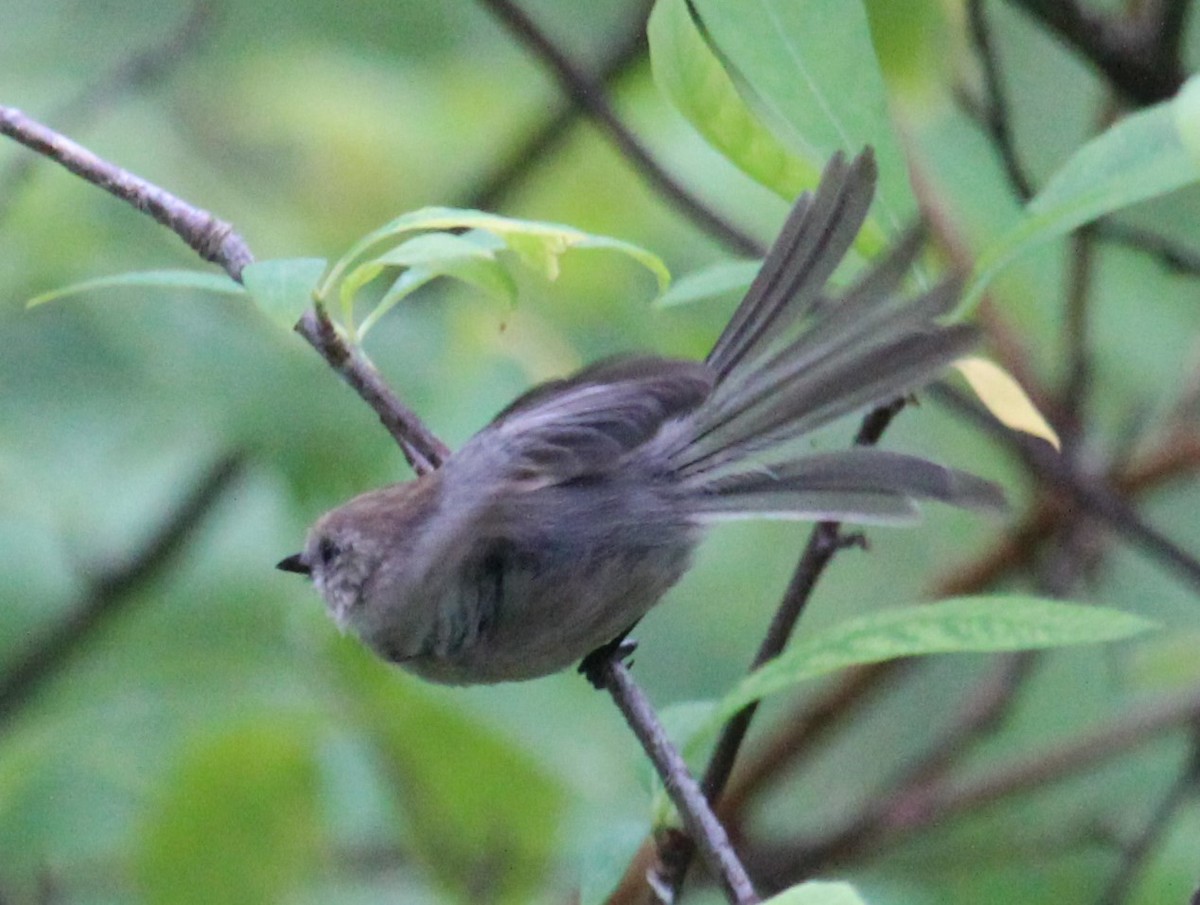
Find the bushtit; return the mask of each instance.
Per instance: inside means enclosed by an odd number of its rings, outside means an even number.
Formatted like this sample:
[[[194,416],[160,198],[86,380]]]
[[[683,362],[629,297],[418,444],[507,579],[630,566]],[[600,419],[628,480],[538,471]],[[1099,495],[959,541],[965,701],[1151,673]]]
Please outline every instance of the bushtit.
[[[800,197],[742,302],[703,363],[647,356],[608,359],[522,394],[433,473],[358,496],[315,522],[302,553],[283,559],[278,568],[309,574],[339,626],[348,627],[381,656],[432,681],[460,684],[528,679],[559,671],[628,630],[681,578],[706,524],[719,520],[756,518],[905,523],[915,520],[917,498],[985,509],[1003,506],[1002,492],[990,482],[911,456],[869,448],[827,452],[799,452],[795,440],[849,412],[895,398],[928,382],[975,342],[973,328],[935,323],[958,299],[952,281],[905,299],[897,289],[919,250],[919,239],[910,235],[840,295],[824,287],[866,218],[877,172],[869,149],[848,164],[839,154],[830,161],[815,194]]]

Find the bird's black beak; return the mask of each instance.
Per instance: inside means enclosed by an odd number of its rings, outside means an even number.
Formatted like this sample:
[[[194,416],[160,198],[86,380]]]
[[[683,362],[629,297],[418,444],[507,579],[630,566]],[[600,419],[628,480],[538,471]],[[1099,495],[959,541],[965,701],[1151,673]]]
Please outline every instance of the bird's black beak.
[[[283,571],[292,572],[307,575],[311,575],[311,569],[303,557],[303,554],[297,553],[283,559],[276,564],[276,568]]]

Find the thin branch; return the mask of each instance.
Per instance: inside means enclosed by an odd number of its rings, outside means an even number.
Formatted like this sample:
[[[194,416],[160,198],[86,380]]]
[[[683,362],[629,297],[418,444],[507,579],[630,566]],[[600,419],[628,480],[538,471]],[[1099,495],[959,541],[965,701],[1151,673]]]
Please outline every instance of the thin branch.
[[[976,777],[946,779],[898,791],[886,797],[871,799],[866,813],[853,817],[845,828],[824,836],[771,847],[747,848],[745,857],[764,883],[772,887],[792,883],[834,863],[846,863],[866,851],[877,852],[958,815],[972,813],[1011,796],[1039,788],[1096,767],[1163,734],[1195,723],[1200,717],[1200,688],[1131,706],[1126,713],[1096,729],[1090,729],[1034,753],[1021,755]]]
[[[1168,828],[1173,818],[1195,792],[1200,781],[1200,734],[1194,729],[1189,761],[1184,767],[1137,836],[1124,846],[1123,856],[1118,869],[1097,901],[1097,905],[1119,905],[1129,900],[1130,893],[1144,863]]]
[[[1062,381],[1059,428],[1064,446],[1063,455],[1077,458],[1082,439],[1085,410],[1092,371],[1089,348],[1090,327],[1089,318],[1095,259],[1095,249],[1091,229],[1084,227],[1073,234],[1070,240],[1070,253],[1064,323],[1062,334],[1062,359],[1067,367]]]
[[[1162,266],[1175,273],[1186,276],[1200,276],[1200,252],[1155,232],[1108,216],[1096,222],[1093,227],[1096,240],[1119,244],[1145,253],[1156,259]]]
[[[64,617],[25,646],[0,675],[0,726],[6,724],[42,687],[100,626],[110,621],[132,603],[137,592],[163,572],[179,554],[187,541],[241,472],[242,462],[240,456],[224,456],[210,466],[157,529],[125,563],[105,569],[86,579],[86,587]]]
[[[559,103],[556,109],[531,128],[530,134],[484,177],[468,195],[462,206],[491,210],[543,159],[558,147],[584,112],[572,96],[568,96]],[[646,22],[653,4],[642,0],[630,16],[627,30],[607,47],[604,57],[597,66],[595,79],[598,84],[606,86],[618,79],[646,55]]]
[[[48,118],[60,128],[78,130],[93,122],[121,97],[161,80],[201,43],[201,39],[209,29],[212,18],[211,5],[203,0],[197,0],[174,32],[161,42],[144,48],[120,60],[109,70],[89,82],[85,89],[55,110]],[[18,189],[30,176],[39,160],[38,156],[20,154],[0,174],[0,222],[5,218],[19,194]]]
[[[695,840],[706,865],[722,887],[729,901],[738,905],[754,905],[760,901],[723,828],[713,813],[699,785],[691,775],[682,757],[671,743],[654,710],[618,656],[612,656],[597,665],[595,678],[609,693],[639,740],[659,775],[691,838]],[[674,900],[668,895],[666,901]]]
[[[57,162],[73,173],[98,186],[150,216],[174,232],[205,260],[218,264],[234,279],[238,279],[243,268],[253,260],[252,254],[230,224],[188,204],[170,193],[98,157],[89,150],[26,116],[16,109],[0,105],[0,131],[41,155]]]
[[[325,360],[329,365],[377,414],[381,422],[400,447],[407,461],[418,475],[437,469],[449,456],[451,451],[424,424],[415,413],[399,399],[385,382],[373,364],[360,349],[347,345],[321,305],[314,305],[301,318],[294,328]]]
[[[620,119],[605,97],[602,85],[575,65],[533,21],[527,14],[509,0],[482,0],[483,4],[498,18],[513,35],[551,71],[564,92],[599,124],[624,156],[653,187],[695,224],[731,250],[742,255],[761,256],[764,251],[762,245],[713,211],[670,175]]]
[[[1065,494],[1071,501],[1087,510],[1089,514],[1200,590],[1200,561],[1143,521],[1135,510],[1101,480],[1079,474],[1044,442],[1010,430],[958,390],[943,384],[930,387],[930,395],[956,412],[964,416],[1018,453],[1028,466],[1048,487]]]
[[[984,127],[991,138],[1009,183],[1018,199],[1023,203],[1030,201],[1037,192],[1034,184],[1020,159],[1011,125],[1010,108],[992,32],[983,7],[984,0],[969,0],[967,8],[970,37],[983,74],[984,96],[979,102],[961,93],[960,98],[967,113]],[[1200,277],[1200,253],[1150,230],[1124,223],[1108,215],[1092,224],[1091,230],[1096,239],[1129,247],[1154,257],[1163,266],[1176,273]],[[1164,21],[1174,21],[1182,15],[1182,11],[1163,15]],[[1188,6],[1175,0],[1162,0],[1167,6]]]
[[[784,649],[821,576],[838,551],[862,540],[853,536],[843,536],[839,522],[819,522],[813,529],[785,593],[750,667],[752,671],[778,656]],[[718,739],[705,772],[702,785],[707,801],[717,803],[729,779],[735,762],[757,709],[757,701],[745,707],[727,722]],[[673,834],[660,848],[661,865],[659,875],[661,882],[675,894],[681,889],[694,853],[694,842],[681,834]],[[857,446],[871,446],[877,443],[888,426],[906,403],[902,397],[873,410],[864,418],[855,440]]]
[[[980,61],[984,82],[986,99],[979,113],[1000,156],[1010,183],[1021,202],[1027,202],[1035,195],[1032,183],[1019,160],[1011,128],[1009,110],[998,58],[994,49],[990,27],[983,8],[983,0],[969,0],[967,7],[970,37]]]
[[[1186,76],[1178,54],[1170,54],[1170,46],[1164,46],[1158,23],[1135,16],[1108,13],[1077,0],[1009,0],[1013,4],[1039,20],[1096,67],[1125,98],[1140,106],[1168,99],[1181,87]]]
[[[151,216],[174,232],[204,259],[220,265],[231,278],[240,281],[242,270],[255,260],[246,243],[231,225],[117,166],[12,108],[0,106],[0,134],[5,134]],[[348,346],[322,311],[309,310],[296,325],[297,332],[305,338],[379,416],[418,473],[437,466],[445,458],[446,448],[409,408],[401,403],[363,353]]]

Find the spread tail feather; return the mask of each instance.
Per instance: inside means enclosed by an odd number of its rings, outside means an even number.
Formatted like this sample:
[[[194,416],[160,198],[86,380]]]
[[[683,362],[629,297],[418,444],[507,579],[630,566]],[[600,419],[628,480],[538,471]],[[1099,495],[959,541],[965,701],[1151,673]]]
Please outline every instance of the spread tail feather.
[[[772,450],[853,411],[889,400],[921,387],[976,343],[976,330],[964,324],[943,326],[936,321],[952,309],[960,293],[957,281],[949,280],[908,298],[900,293],[900,283],[919,252],[922,235],[912,230],[841,295],[829,296],[825,283],[842,260],[866,218],[875,187],[876,167],[869,149],[848,163],[839,153],[830,161],[814,194],[800,197],[745,297],[707,359],[716,381],[712,394],[694,414],[686,432],[669,452],[676,472],[697,484],[719,487],[723,476],[747,470],[745,460],[752,455],[770,462]],[[911,483],[928,477],[928,472],[911,472],[912,459],[878,472],[899,485],[863,485],[852,482],[870,477],[870,469],[846,474],[852,485],[828,488],[831,492],[894,491],[901,496],[930,496]],[[740,485],[739,496],[751,493],[748,485]],[[963,504],[961,499],[950,493],[946,501]],[[884,460],[870,460],[878,471]]]
[[[694,516],[702,520],[738,518],[795,518],[900,523],[914,519],[917,511],[913,500],[934,500],[971,509],[1001,511],[1005,505],[1003,492],[997,484],[911,455],[860,447],[833,453],[812,454],[779,466],[729,474],[704,484],[705,493],[696,496]]]

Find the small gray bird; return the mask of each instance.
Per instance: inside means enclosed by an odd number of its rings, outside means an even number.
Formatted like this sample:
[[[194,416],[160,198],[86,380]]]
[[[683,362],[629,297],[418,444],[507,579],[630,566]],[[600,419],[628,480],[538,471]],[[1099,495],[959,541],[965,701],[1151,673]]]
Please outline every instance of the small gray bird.
[[[626,632],[680,579],[708,522],[754,518],[909,523],[918,516],[914,500],[930,499],[973,508],[1002,508],[1004,495],[993,483],[914,457],[870,448],[800,453],[794,440],[848,413],[896,398],[925,384],[974,344],[974,329],[936,323],[956,302],[959,287],[950,280],[910,299],[898,295],[898,285],[919,251],[919,238],[911,234],[847,290],[829,295],[825,285],[863,224],[874,192],[877,171],[869,148],[848,165],[839,153],[829,162],[817,191],[798,200],[751,286],[705,362],[629,356],[606,360],[522,394],[433,473],[358,496],[315,522],[302,553],[283,559],[278,568],[309,574],[339,626],[350,628],[379,655],[432,681],[460,684],[529,679],[561,670]]]

